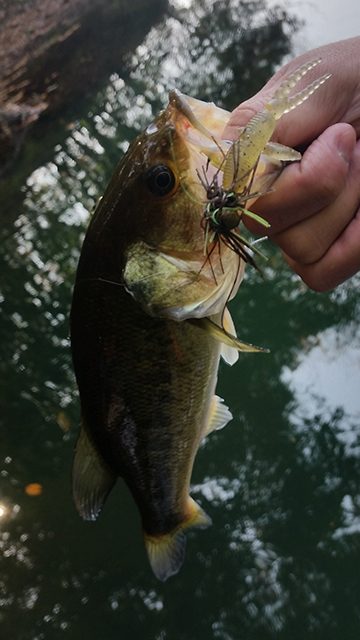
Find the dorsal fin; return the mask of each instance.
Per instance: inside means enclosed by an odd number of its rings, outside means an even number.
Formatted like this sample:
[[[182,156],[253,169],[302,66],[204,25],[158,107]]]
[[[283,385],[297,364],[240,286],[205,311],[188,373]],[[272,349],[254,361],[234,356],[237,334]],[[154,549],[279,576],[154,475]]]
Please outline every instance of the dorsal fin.
[[[80,515],[83,519],[92,521],[96,520],[100,512],[108,494],[112,488],[116,480],[116,476],[111,471],[89,438],[86,428],[82,423],[79,437],[76,446],[73,467],[73,495],[76,508]]]

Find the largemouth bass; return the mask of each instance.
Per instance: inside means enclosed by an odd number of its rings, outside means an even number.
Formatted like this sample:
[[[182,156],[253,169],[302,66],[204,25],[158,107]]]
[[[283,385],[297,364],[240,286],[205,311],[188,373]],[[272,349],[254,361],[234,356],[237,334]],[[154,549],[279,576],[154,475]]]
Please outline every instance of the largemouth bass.
[[[155,575],[163,581],[178,571],[183,561],[186,528],[207,526],[211,520],[189,495],[192,468],[199,445],[208,433],[225,425],[232,417],[228,408],[215,394],[220,355],[231,365],[236,361],[238,351],[254,351],[258,349],[238,341],[226,304],[236,294],[244,273],[244,261],[221,236],[204,240],[205,180],[210,187],[215,176],[217,186],[223,173],[228,192],[241,182],[243,193],[251,178],[251,193],[258,193],[258,185],[271,184],[283,159],[296,160],[300,155],[284,147],[272,148],[263,132],[264,122],[251,124],[252,151],[256,162],[256,175],[240,175],[242,146],[221,141],[221,133],[228,120],[228,112],[173,91],[168,106],[140,137],[134,141],[117,168],[110,183],[93,216],[83,244],[74,291],[71,318],[71,334],[74,365],[81,398],[82,424],[74,458],[73,489],[76,507],[84,520],[95,520],[118,477],[122,477],[134,497],[140,513],[148,557]],[[213,223],[220,218],[212,212]]]

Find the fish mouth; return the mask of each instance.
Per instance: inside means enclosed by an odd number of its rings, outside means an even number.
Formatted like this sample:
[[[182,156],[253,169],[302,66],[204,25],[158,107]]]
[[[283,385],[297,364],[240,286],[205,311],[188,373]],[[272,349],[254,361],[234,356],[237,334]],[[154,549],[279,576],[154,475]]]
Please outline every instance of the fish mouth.
[[[193,98],[182,93],[176,89],[169,91],[169,102],[175,109],[187,119],[192,128],[209,140],[211,140],[215,137],[220,139],[223,131],[229,119],[230,112],[218,107],[213,103],[209,103]]]
[[[169,103],[181,114],[187,119],[189,123],[194,129],[200,133],[206,137],[204,138],[212,139],[214,134],[207,129],[198,118],[200,117],[196,115],[194,108],[191,104],[194,100],[178,91],[177,89],[173,89],[169,94]],[[201,101],[197,101],[198,102],[201,106]],[[205,111],[205,108],[202,110]]]
[[[207,103],[184,94],[174,88],[169,94],[169,104],[172,114],[173,121],[178,134],[190,151],[198,171],[203,166],[205,161],[215,170],[220,170],[231,142],[222,139],[222,133],[230,117],[230,112],[218,107],[213,103]]]

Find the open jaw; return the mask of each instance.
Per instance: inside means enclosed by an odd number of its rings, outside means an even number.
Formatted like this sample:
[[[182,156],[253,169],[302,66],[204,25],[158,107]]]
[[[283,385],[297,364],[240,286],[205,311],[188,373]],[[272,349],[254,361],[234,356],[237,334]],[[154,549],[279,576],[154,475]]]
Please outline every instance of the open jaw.
[[[181,93],[175,89],[169,93],[169,103],[174,108],[176,116],[175,120],[176,128],[189,150],[194,172],[203,177],[206,171],[206,178],[210,183],[216,171],[218,173],[218,181],[221,185],[222,177],[221,168],[224,162],[225,156],[232,143],[222,139],[222,133],[228,121],[230,113],[212,103],[207,103]]]
[[[197,177],[201,176],[203,185],[211,182],[215,174],[218,186],[223,186],[223,174],[230,148],[234,146],[234,141],[225,140],[221,137],[230,117],[230,112],[218,107],[213,103],[207,103],[181,93],[177,90],[172,90],[169,94],[169,103],[175,111],[175,124],[178,132],[189,149],[192,162],[192,169]],[[279,144],[270,141],[260,150],[256,165],[256,175],[249,173],[251,177],[251,193],[264,194],[270,189],[281,172],[285,162],[298,160],[302,157],[297,151]],[[245,201],[248,208],[257,198]],[[239,143],[243,129],[239,127]]]

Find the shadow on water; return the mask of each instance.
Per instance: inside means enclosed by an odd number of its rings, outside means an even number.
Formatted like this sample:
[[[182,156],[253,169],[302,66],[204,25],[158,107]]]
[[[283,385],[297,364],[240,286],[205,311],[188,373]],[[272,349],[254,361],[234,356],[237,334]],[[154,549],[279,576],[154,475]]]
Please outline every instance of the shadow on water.
[[[70,487],[72,451],[76,434],[79,410],[69,350],[68,315],[76,262],[90,212],[131,138],[144,128],[166,100],[167,91],[174,85],[189,93],[231,107],[258,88],[291,49],[291,39],[298,26],[284,9],[267,10],[264,2],[194,2],[186,10],[173,7],[172,15],[151,31],[137,50],[129,53],[124,74],[112,74],[106,86],[70,127],[65,138],[47,151],[52,159],[29,170],[22,184],[22,207],[14,195],[12,219],[1,234],[1,362],[0,547],[2,552],[0,578],[0,623],[4,636],[32,640],[84,637],[109,640],[121,637],[187,640],[206,638],[226,640],[282,638],[286,639],[357,638],[360,622],[358,561],[360,546],[360,404],[355,384],[359,376],[360,338],[356,322],[359,312],[358,277],[328,295],[311,294],[283,265],[277,253],[269,247],[265,281],[250,272],[232,308],[241,339],[269,346],[271,354],[244,356],[234,368],[221,367],[219,390],[235,416],[229,428],[212,436],[199,453],[193,479],[193,493],[213,519],[213,528],[189,535],[187,558],[181,573],[164,585],[156,582],[147,566],[136,509],[120,482],[96,526],[81,522],[72,505]],[[31,482],[41,483],[44,492],[38,497],[28,496],[23,489]],[[344,383],[348,372],[352,382]]]

